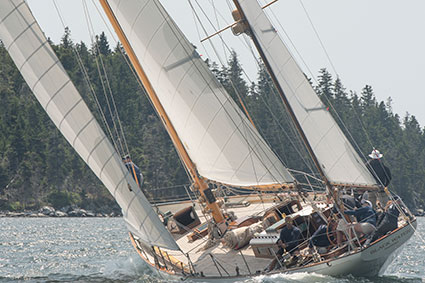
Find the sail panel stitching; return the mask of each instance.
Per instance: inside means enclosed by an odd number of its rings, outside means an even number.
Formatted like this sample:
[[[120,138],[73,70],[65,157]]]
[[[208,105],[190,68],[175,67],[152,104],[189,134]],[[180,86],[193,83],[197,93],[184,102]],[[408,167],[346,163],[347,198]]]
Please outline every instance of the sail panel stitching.
[[[147,1],[145,5],[142,7],[141,8],[136,17],[134,20],[135,21],[131,24],[130,31],[130,37],[133,33],[135,24],[136,24],[140,16],[143,12],[145,9],[145,8],[149,3],[149,1]],[[121,1],[120,2],[121,4]]]
[[[89,164],[89,161],[93,153],[98,147],[106,138],[106,137],[104,134],[103,137],[97,142],[89,153],[89,154],[86,159],[86,163]],[[99,177],[100,179],[100,176]]]
[[[79,104],[83,101],[82,97],[80,97],[80,99],[65,113],[62,119],[59,124],[58,128],[61,129],[61,127],[63,122],[73,109],[75,109],[78,105]]]
[[[71,143],[74,148],[75,148],[75,143],[82,131],[84,131],[85,128],[95,119],[93,115],[90,120],[79,130],[74,139],[72,143]]]
[[[109,163],[110,160],[112,160],[112,158],[116,153],[117,152],[112,152],[111,156],[107,159],[103,165],[99,174],[99,178],[101,178],[103,173],[103,171],[108,163]]]
[[[32,57],[34,55],[48,43],[48,41],[46,40],[29,55],[18,69],[19,69],[20,73],[21,71],[24,66]]]
[[[46,70],[37,80],[31,88],[31,90],[34,90],[37,85],[50,70],[60,62],[58,58],[57,60],[55,60],[53,64],[48,68]]]
[[[125,179],[126,181],[126,175],[127,177],[129,173],[128,172],[124,174],[124,175],[115,187],[113,191],[114,192],[111,192],[115,199],[116,199],[116,194],[118,189],[121,185],[121,184]]]
[[[56,92],[52,95],[44,107],[45,110],[46,108],[46,112],[51,102],[56,96],[58,94],[65,88],[67,84],[71,82],[69,78]]]
[[[0,22],[0,24],[3,24],[4,21],[17,10],[18,10],[19,7],[25,3],[25,1],[22,1],[22,2],[13,8]]]
[[[25,32],[32,28],[33,25],[37,23],[35,20],[30,24],[22,31],[16,36],[6,49],[9,52],[10,49],[20,37],[24,34],[25,34]]]

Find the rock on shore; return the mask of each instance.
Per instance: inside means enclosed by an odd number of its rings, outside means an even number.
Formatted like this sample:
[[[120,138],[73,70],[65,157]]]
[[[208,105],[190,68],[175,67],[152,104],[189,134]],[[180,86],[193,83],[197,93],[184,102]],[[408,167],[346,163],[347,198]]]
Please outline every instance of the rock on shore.
[[[48,206],[44,206],[38,211],[26,211],[20,212],[0,211],[0,217],[120,217],[123,215],[114,212],[110,213],[102,213],[100,212],[96,213],[83,209],[73,206],[69,206],[56,210],[52,207]]]

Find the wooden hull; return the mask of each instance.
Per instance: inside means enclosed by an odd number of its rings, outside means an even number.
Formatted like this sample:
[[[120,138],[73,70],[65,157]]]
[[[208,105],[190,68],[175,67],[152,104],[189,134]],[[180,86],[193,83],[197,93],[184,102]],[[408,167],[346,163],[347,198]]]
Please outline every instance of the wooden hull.
[[[398,254],[398,250],[407,242],[414,233],[417,225],[416,219],[409,224],[396,230],[390,234],[360,251],[337,258],[311,264],[307,266],[285,270],[278,270],[265,274],[246,275],[238,276],[204,277],[184,276],[170,273],[163,270],[159,270],[151,264],[148,265],[154,270],[159,273],[161,277],[173,279],[208,282],[232,282],[249,279],[261,275],[291,274],[292,273],[313,273],[331,276],[341,276],[350,275],[362,277],[374,277],[382,274],[389,265]],[[145,261],[147,260],[142,256]]]

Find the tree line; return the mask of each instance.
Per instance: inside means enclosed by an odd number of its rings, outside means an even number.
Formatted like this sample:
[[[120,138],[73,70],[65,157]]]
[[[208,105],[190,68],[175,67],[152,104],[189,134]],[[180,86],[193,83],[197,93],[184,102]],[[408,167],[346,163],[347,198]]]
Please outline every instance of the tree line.
[[[96,211],[118,209],[109,193],[57,130],[28,88],[2,44],[0,46],[0,210],[35,210],[44,205],[52,205],[58,208],[72,204]],[[97,36],[93,46],[71,42],[69,29],[65,33],[59,44],[51,44],[57,55],[91,110],[100,121],[101,113],[97,107],[97,99],[109,125],[118,117],[107,109],[109,98],[103,94],[105,86],[105,74],[99,73],[99,59],[102,59],[126,139],[132,159],[142,170],[144,177],[144,191],[150,200],[159,200],[172,197],[177,198],[186,196],[185,186],[189,183],[186,173],[165,130],[128,64],[119,43],[112,49],[104,33]],[[376,99],[372,86],[367,85],[359,92],[346,90],[340,78],[335,78],[325,69],[321,69],[316,82],[312,84],[318,94],[352,142],[356,141],[356,148],[361,156],[369,154],[373,146],[384,153],[384,161],[391,169],[393,179],[390,188],[398,193],[411,208],[424,207],[425,185],[425,132],[413,115],[407,113],[403,118],[393,112],[391,97],[384,102]],[[243,77],[243,72],[236,53],[232,53],[225,67],[212,63],[207,63],[220,82],[239,105],[243,103],[257,128],[288,168],[314,173],[314,167],[288,116],[264,66],[260,67],[256,82],[247,82]],[[84,72],[78,63],[83,62],[92,85],[87,84]],[[93,97],[91,87],[98,96]]]

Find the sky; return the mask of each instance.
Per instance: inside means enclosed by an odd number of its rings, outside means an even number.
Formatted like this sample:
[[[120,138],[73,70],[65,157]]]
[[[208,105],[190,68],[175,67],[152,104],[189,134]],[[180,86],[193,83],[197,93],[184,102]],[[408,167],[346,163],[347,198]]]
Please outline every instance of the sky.
[[[417,118],[423,128],[425,124],[425,91],[422,86],[425,73],[425,1],[421,0],[400,1],[396,0],[360,0],[352,1],[330,0],[280,0],[265,10],[304,71],[310,77],[317,77],[320,68],[327,68],[335,78],[338,74],[347,90],[358,92],[366,85],[371,85],[378,101],[386,101],[391,96],[393,111],[403,117],[409,112]],[[101,9],[97,1],[70,0],[27,0],[33,13],[47,36],[57,44],[63,34],[63,27],[53,4],[55,1],[66,26],[70,27],[74,42],[84,41],[90,45],[90,35],[88,31],[82,3],[86,1],[95,33],[105,32],[111,42],[111,46],[115,45],[116,38],[110,26],[105,25],[93,2]],[[212,37],[218,54],[217,56],[208,41],[200,44],[200,39],[205,37],[200,25],[196,24],[188,0],[162,0],[161,2],[189,39],[197,48],[201,55],[218,63],[226,61],[229,52],[218,36]],[[200,17],[206,22],[197,4],[199,3],[215,26],[222,28],[231,23],[231,18],[228,6],[229,0],[190,0]],[[233,36],[230,29],[221,33],[224,42],[238,53],[249,80],[255,81],[257,69],[254,56],[246,44],[246,38]],[[207,34],[212,34],[215,29],[206,24]],[[259,0],[262,5],[271,1]]]

